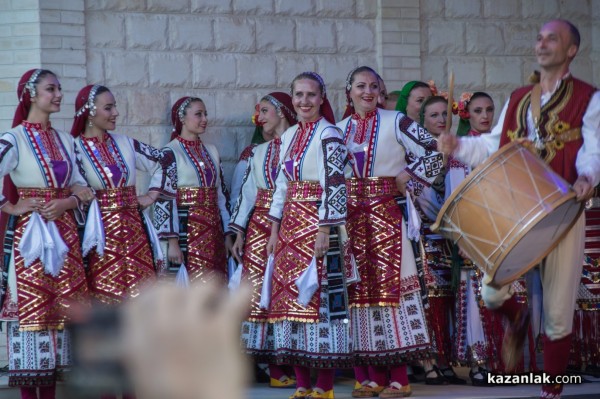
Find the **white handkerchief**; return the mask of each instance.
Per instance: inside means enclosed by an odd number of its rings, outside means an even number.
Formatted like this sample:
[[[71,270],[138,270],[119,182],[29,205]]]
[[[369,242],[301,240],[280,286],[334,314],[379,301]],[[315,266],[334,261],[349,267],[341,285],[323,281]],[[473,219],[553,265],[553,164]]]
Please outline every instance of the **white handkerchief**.
[[[309,304],[312,297],[318,288],[318,275],[316,262],[316,258],[313,256],[310,264],[295,281],[295,284],[298,288],[299,292],[297,302],[301,305],[305,307]]]
[[[61,235],[54,221],[48,221],[47,227],[55,247],[50,251],[46,251],[49,255],[48,259],[43,260],[46,273],[56,277],[58,276],[63,266],[68,253],[69,249],[63,240]]]
[[[229,280],[228,287],[231,292],[235,291],[239,288],[241,281],[242,273],[243,269],[243,265],[244,264],[240,263],[235,270],[231,275]]]
[[[269,309],[270,301],[271,297],[272,283],[272,276],[274,268],[274,256],[272,253],[268,258],[264,276],[263,281],[261,292],[261,297],[259,305],[260,309]]]
[[[410,193],[406,190],[406,197],[408,218],[407,222],[408,228],[407,234],[408,238],[414,241],[418,241],[420,238],[421,218],[416,209],[412,200]]]
[[[236,270],[236,262],[232,255],[228,259],[227,266],[228,278],[231,279],[234,274]]]
[[[177,273],[176,278],[176,285],[179,287],[184,288],[188,288],[190,283],[189,278],[189,277],[186,266],[182,263]]]
[[[44,258],[44,251],[54,247],[52,239],[45,224],[40,216],[37,212],[32,212],[22,237],[18,245],[18,248],[24,260],[24,265],[27,269],[35,260]]]
[[[83,256],[87,256],[90,251],[95,247],[97,252],[100,257],[104,256],[105,244],[105,233],[100,210],[97,199],[94,199],[90,204],[85,224],[85,226],[82,247]]]
[[[151,246],[153,250],[154,258],[158,260],[163,259],[163,251],[162,251],[158,234],[153,224],[152,219],[149,213],[151,208],[147,208],[142,212],[144,217],[148,232],[149,239]]]

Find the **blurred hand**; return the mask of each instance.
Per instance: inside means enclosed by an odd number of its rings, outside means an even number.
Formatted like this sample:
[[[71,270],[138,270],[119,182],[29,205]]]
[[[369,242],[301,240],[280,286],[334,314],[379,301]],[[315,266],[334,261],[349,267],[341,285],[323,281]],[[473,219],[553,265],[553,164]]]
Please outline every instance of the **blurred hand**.
[[[454,151],[459,147],[459,141],[456,135],[448,132],[444,132],[438,137],[437,142],[437,150],[442,153],[446,155],[452,155]]]
[[[236,238],[234,243],[232,247],[232,254],[235,259],[238,263],[242,263],[243,250],[244,244],[244,240],[243,235],[241,232],[237,232]]]
[[[214,284],[201,283],[184,290],[173,285],[159,285],[127,304],[124,310],[124,338],[123,345],[126,367],[129,371],[138,397],[146,399],[222,399],[243,399],[249,375],[249,365],[242,353],[240,345],[240,324],[248,310],[251,294],[250,286],[242,284],[239,291],[231,295]]]
[[[402,170],[395,178],[396,185],[400,193],[405,196],[406,192],[407,184],[411,178],[410,174],[404,170]]]
[[[580,175],[574,183],[573,185],[573,189],[575,192],[577,201],[586,201],[592,197],[594,192],[594,188],[592,185],[590,180],[584,175]]]

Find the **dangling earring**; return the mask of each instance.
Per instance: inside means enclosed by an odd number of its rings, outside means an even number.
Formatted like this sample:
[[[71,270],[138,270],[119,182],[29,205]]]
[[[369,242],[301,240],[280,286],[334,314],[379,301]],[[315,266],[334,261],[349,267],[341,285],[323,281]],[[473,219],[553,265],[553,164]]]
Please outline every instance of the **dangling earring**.
[[[94,125],[92,120],[90,119],[88,119],[88,127],[92,128]]]

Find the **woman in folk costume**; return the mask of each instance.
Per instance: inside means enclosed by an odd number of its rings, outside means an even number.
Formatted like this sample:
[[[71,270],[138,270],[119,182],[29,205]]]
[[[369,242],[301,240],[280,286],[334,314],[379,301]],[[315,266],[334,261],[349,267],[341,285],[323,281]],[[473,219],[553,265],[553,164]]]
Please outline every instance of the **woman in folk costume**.
[[[473,386],[488,386],[493,385],[488,382],[487,375],[491,370],[498,371],[498,365],[494,365],[495,354],[500,353],[500,345],[503,334],[503,329],[500,318],[494,317],[492,313],[482,305],[480,293],[482,273],[470,260],[455,253],[452,259],[452,270],[460,273],[460,280],[457,287],[453,287],[456,291],[455,320],[454,358],[459,363],[471,367],[469,375]],[[494,104],[492,98],[486,93],[480,92],[462,94],[457,105],[459,120],[457,135],[462,136],[475,136],[490,133],[494,117]],[[467,176],[471,171],[470,167],[451,157],[447,165],[445,196],[447,199],[456,188]]]
[[[423,362],[425,373],[425,383],[429,385],[460,384],[465,384],[466,380],[457,377],[451,365],[453,363],[452,352],[453,317],[454,311],[454,293],[452,289],[451,260],[451,250],[449,242],[439,234],[431,232],[430,225],[435,221],[444,201],[444,189],[442,185],[434,187],[425,187],[419,182],[413,182],[413,192],[417,195],[416,206],[422,217],[422,236],[427,267],[432,276],[433,280],[428,286],[428,298],[429,306],[426,313],[429,331],[431,335],[435,356]],[[445,130],[448,116],[447,112],[448,100],[444,97],[436,95],[428,98],[422,103],[419,122],[435,139]]]
[[[174,198],[175,192],[171,179],[176,171],[174,161],[161,151],[127,136],[108,132],[115,129],[118,114],[115,98],[108,88],[98,85],[88,85],[80,90],[75,101],[76,114],[71,131],[81,157],[81,165],[89,184],[95,189],[100,213],[99,221],[88,218],[87,223],[101,223],[105,234],[104,247],[89,251],[87,269],[90,292],[94,298],[105,304],[117,304],[128,298],[138,296],[143,286],[154,281],[156,273],[149,239],[140,209],[148,207],[160,196],[166,199]],[[136,169],[151,174],[157,167],[160,171],[155,174],[147,194],[137,197],[136,192]],[[84,239],[84,252],[89,249]]]
[[[236,233],[236,240],[233,247],[233,255],[243,266],[243,276],[251,282],[253,289],[250,317],[242,324],[242,338],[248,353],[254,357],[255,361],[269,364],[270,386],[277,388],[293,387],[296,382],[283,368],[275,363],[273,348],[273,337],[272,324],[267,323],[268,311],[259,307],[263,278],[267,262],[266,247],[271,231],[271,223],[268,216],[275,186],[276,175],[278,170],[281,141],[280,137],[289,127],[297,122],[297,117],[293,107],[290,95],[282,92],[272,92],[262,98],[259,104],[258,122],[261,124],[263,135],[274,138],[267,142],[253,147],[249,157],[241,188],[241,192],[232,214],[229,228]]]
[[[360,276],[360,282],[349,287],[349,301],[354,353],[358,365],[355,369],[356,379],[360,384],[353,392],[353,397],[378,397],[389,398],[409,396],[411,392],[407,374],[406,360],[427,356],[430,345],[420,292],[421,288],[412,244],[408,238],[406,221],[399,201],[405,201],[395,182],[395,176],[405,173],[423,181],[427,185],[432,183],[436,176],[429,177],[421,166],[425,158],[438,156],[433,149],[409,136],[410,131],[424,131],[402,113],[380,109],[377,105],[380,89],[376,73],[371,68],[363,66],[350,71],[346,83],[348,107],[354,107],[354,113],[336,125],[343,131],[350,158],[346,183],[348,195],[347,229]],[[404,154],[412,154],[414,161],[408,166]],[[387,375],[389,368],[391,379]]]
[[[4,247],[11,248],[10,256],[4,256],[2,298],[1,320],[8,321],[9,386],[20,386],[22,398],[30,399],[39,398],[54,398],[58,371],[71,365],[70,338],[64,324],[68,321],[66,312],[73,303],[88,306],[89,298],[74,212],[83,220],[79,209],[80,201],[89,201],[93,196],[77,164],[74,140],[69,134],[52,129],[49,115],[59,111],[62,98],[61,86],[55,74],[47,70],[35,69],[27,72],[21,78],[17,87],[19,102],[13,121],[13,129],[0,135],[0,175],[5,177],[0,203],[2,212]]]
[[[233,209],[237,203],[237,200],[242,188],[243,180],[248,164],[248,160],[252,153],[253,148],[258,145],[269,141],[275,138],[273,132],[265,131],[259,119],[260,115],[260,103],[255,105],[255,112],[252,117],[252,121],[255,126],[255,129],[250,143],[241,153],[233,173],[231,184],[230,197],[230,206],[233,214]]]
[[[155,206],[154,222],[166,251],[168,261],[176,265],[184,263],[189,274],[190,283],[196,280],[206,281],[216,279],[224,284],[227,280],[226,257],[233,244],[232,236],[228,234],[230,214],[228,208],[225,185],[223,181],[219,153],[214,145],[203,143],[200,137],[206,130],[207,122],[207,111],[203,101],[196,97],[183,97],[176,101],[171,110],[171,119],[174,126],[170,141],[163,150],[166,156],[176,159],[177,172],[173,179],[177,188],[176,200],[165,201],[158,199]]]
[[[269,217],[272,221],[272,231],[267,247],[267,254],[274,253],[274,269],[272,279],[272,292],[268,318],[274,329],[277,363],[293,365],[297,381],[297,390],[290,398],[333,398],[334,367],[347,367],[351,365],[351,352],[343,270],[339,257],[328,255],[330,231],[346,221],[346,191],[343,171],[347,155],[340,131],[332,124],[334,120],[322,78],[314,72],[305,72],[295,77],[291,86],[293,106],[298,116],[299,124],[288,129],[282,136],[279,171]],[[295,286],[300,274],[312,276],[311,284]],[[318,368],[318,379],[313,390],[310,378],[310,368]]]
[[[597,281],[600,274],[600,186],[596,186],[592,199],[587,201],[585,211],[586,225],[584,259],[583,270],[574,318],[573,335],[570,363],[570,368],[578,372],[582,371],[597,377],[600,373],[600,286]]]
[[[420,112],[422,103],[428,98],[434,95],[434,91],[438,93],[432,80],[428,83],[417,81],[410,81],[404,85],[401,91],[391,92],[398,96],[397,103],[396,101],[395,109],[403,113],[415,121],[420,121]]]

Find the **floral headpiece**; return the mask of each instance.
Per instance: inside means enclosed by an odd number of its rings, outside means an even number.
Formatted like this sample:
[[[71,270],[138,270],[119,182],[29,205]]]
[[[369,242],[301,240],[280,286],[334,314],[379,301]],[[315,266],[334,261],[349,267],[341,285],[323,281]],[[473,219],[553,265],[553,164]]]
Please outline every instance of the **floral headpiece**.
[[[252,123],[256,126],[261,126],[264,124],[259,121],[259,114],[260,104],[256,104],[255,107],[255,111],[251,119],[252,119]]]
[[[473,94],[472,92],[466,92],[462,93],[458,101],[457,108],[457,112],[460,118],[466,120],[470,119],[470,115],[467,108]],[[454,110],[454,105],[453,108]]]
[[[427,83],[433,96],[437,96],[438,94],[438,89],[437,88],[434,80],[429,80]],[[447,92],[446,94],[446,99],[447,97]],[[439,94],[439,95],[443,95],[441,94]]]

